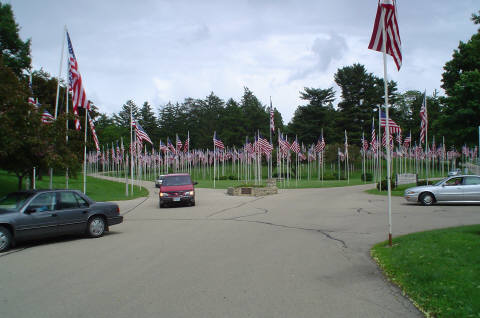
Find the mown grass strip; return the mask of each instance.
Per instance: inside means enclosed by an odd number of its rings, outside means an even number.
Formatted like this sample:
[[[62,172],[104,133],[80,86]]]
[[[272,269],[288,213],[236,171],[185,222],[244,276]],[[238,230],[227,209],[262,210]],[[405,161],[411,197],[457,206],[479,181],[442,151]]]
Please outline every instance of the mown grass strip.
[[[123,183],[106,180],[87,176],[86,193],[91,199],[98,201],[115,201],[128,200],[136,198],[148,196],[148,190],[144,188],[140,189],[138,186],[134,186],[134,196],[129,195],[128,198],[125,194],[125,184]],[[16,176],[0,170],[0,184],[3,184],[0,188],[0,195],[2,196],[10,192],[17,191],[18,189]],[[79,175],[75,178],[69,178],[69,189],[74,189],[83,191],[83,175]],[[65,176],[53,175],[52,186],[55,189],[65,189],[66,185]],[[37,189],[49,189],[49,176],[43,176],[42,180],[37,180],[36,185]],[[25,181],[24,183],[24,190],[25,188]]]
[[[387,242],[383,242],[374,246],[371,251],[372,256],[383,270],[387,277],[401,288],[423,312],[432,317],[480,317],[480,225],[475,225],[422,232],[407,235],[393,239],[393,247],[388,247]]]

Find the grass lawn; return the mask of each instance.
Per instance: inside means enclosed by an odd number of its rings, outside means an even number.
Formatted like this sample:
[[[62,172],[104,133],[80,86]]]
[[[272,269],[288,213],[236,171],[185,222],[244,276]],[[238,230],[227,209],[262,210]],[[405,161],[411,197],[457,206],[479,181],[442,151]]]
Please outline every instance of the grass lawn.
[[[400,196],[400,197],[404,195],[404,192],[407,188],[414,187],[417,185],[414,183],[412,184],[400,185],[396,188],[391,190],[392,196]],[[387,196],[388,192],[386,191],[388,190],[380,191],[376,188],[366,190],[366,192],[370,194],[381,195]]]
[[[393,247],[388,247],[388,242],[383,242],[374,246],[371,251],[372,256],[383,270],[388,278],[403,290],[423,312],[433,317],[480,317],[480,225],[474,225],[423,232],[406,235],[393,239]]]
[[[86,193],[91,199],[98,201],[114,201],[127,200],[140,197],[144,197],[148,195],[148,191],[144,188],[141,189],[137,186],[134,187],[134,195],[126,197],[125,194],[125,184],[96,178],[87,176]],[[7,172],[0,170],[0,183],[2,186],[0,189],[0,196],[17,190],[17,177],[13,174],[8,174]],[[83,191],[83,176],[79,174],[76,178],[69,178],[69,188]],[[65,180],[65,176],[59,176],[53,175],[53,189],[64,189],[66,185]],[[37,189],[49,189],[49,176],[44,176],[41,180],[37,180],[36,185]]]

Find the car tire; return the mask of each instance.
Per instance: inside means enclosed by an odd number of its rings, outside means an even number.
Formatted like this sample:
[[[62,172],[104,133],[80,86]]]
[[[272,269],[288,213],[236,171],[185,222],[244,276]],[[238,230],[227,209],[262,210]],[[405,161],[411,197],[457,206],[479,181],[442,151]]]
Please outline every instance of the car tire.
[[[12,235],[10,231],[6,228],[2,226],[0,226],[0,252],[3,252],[9,249],[12,244]]]
[[[427,192],[420,195],[419,201],[420,201],[422,205],[426,206],[430,206],[434,204],[435,200],[435,198],[433,194]]]
[[[196,204],[194,199],[191,203],[191,206],[195,206]]]
[[[160,201],[159,203],[159,208],[163,208],[164,207],[162,203]]]
[[[94,216],[89,220],[87,228],[87,232],[90,237],[96,238],[100,237],[105,233],[106,227],[105,219],[103,217],[99,216]]]

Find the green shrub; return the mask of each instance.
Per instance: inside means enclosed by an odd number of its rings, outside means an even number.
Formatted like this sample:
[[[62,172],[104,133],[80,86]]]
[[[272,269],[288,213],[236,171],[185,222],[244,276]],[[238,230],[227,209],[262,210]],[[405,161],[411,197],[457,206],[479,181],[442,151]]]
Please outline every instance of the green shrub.
[[[361,180],[364,181],[372,181],[373,179],[373,177],[371,173],[366,173],[361,175]]]
[[[219,176],[217,180],[227,180],[227,176]]]
[[[425,180],[418,180],[417,182],[417,186],[422,186],[427,185],[427,181]],[[428,185],[434,184],[436,181],[435,182],[431,180],[429,180],[428,183]]]
[[[388,190],[387,185],[387,180],[382,180],[381,183],[377,183],[377,189],[383,191],[384,191]],[[396,184],[391,180],[391,188],[392,190],[396,188]],[[380,187],[381,185],[381,189]]]
[[[237,180],[237,178],[235,176],[231,175],[227,177],[229,178],[227,179],[232,180]]]

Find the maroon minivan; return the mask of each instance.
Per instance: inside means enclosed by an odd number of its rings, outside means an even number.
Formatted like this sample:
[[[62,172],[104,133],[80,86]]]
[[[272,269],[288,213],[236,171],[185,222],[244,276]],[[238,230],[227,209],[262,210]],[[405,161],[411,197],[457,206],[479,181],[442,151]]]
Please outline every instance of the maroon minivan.
[[[159,197],[159,207],[161,208],[166,205],[181,204],[186,204],[191,206],[195,206],[195,191],[194,186],[198,182],[192,182],[190,175],[186,173],[180,173],[178,174],[168,174],[164,176],[162,183],[160,186]]]

